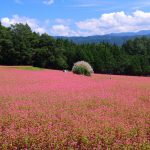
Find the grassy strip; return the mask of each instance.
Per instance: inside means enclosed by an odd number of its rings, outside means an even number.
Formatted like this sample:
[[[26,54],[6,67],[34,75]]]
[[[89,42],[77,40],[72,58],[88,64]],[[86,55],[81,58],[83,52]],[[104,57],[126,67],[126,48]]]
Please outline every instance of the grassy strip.
[[[36,67],[30,66],[19,66],[15,67],[16,69],[29,70],[35,70],[33,71],[43,70],[43,68]]]

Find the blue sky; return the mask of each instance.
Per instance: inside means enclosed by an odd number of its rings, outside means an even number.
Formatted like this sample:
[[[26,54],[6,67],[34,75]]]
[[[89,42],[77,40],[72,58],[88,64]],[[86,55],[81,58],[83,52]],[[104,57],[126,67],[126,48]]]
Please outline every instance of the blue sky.
[[[1,2],[0,9],[0,19],[3,25],[10,26],[10,24],[21,23],[28,23],[34,31],[41,33],[45,32],[51,35],[78,36],[83,36],[99,34],[99,35],[103,34],[123,32],[135,32],[141,30],[150,30],[150,0],[125,0],[127,1],[121,0],[6,0]]]

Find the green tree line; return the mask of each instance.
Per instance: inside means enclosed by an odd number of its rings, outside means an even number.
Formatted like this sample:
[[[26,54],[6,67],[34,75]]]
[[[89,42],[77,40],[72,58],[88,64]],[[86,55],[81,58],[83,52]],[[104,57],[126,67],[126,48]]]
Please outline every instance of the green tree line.
[[[37,33],[32,31],[30,27],[26,24],[27,25],[19,24],[13,25],[10,27],[4,27],[0,22],[0,65],[32,65],[38,67],[56,69],[62,70],[65,69],[71,70],[72,67],[75,62],[82,60],[89,62],[93,68],[96,73],[116,74],[135,75],[150,75],[150,39],[145,37],[139,38],[135,38],[134,40],[130,40],[125,43],[121,46],[119,46],[107,43],[76,44],[67,40],[61,39],[56,39],[51,36],[47,34],[43,34],[41,35]]]

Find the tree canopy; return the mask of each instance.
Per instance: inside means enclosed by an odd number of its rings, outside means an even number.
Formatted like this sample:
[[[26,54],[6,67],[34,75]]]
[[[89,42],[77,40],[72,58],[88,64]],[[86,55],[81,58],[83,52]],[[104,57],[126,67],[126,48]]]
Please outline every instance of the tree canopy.
[[[67,69],[71,70],[72,67],[75,62],[83,60],[89,62],[93,67],[95,72],[98,73],[122,74],[131,75],[150,75],[150,38],[143,37],[130,40],[125,43],[121,46],[113,45],[115,44],[103,43],[79,44],[74,43],[64,39],[56,39],[51,36],[47,34],[43,34],[41,35],[32,31],[30,27],[26,23],[25,25],[21,24],[12,25],[11,27],[4,27],[0,22],[0,65],[31,65],[44,68],[58,69],[62,70],[63,69]]]

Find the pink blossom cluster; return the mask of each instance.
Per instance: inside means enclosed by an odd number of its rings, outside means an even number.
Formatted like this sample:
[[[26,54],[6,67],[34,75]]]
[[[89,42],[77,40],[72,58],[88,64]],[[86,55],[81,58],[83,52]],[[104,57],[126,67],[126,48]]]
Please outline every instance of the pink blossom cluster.
[[[150,149],[150,77],[137,77],[93,74],[91,77],[87,77],[80,75],[76,75],[70,72],[65,73],[61,71],[47,70],[42,70],[36,71],[13,69],[15,68],[0,67],[0,149],[5,150],[16,150],[21,149],[25,150],[40,149],[52,150],[55,149],[71,149],[69,150],[78,149],[93,149],[97,150],[106,149]]]

